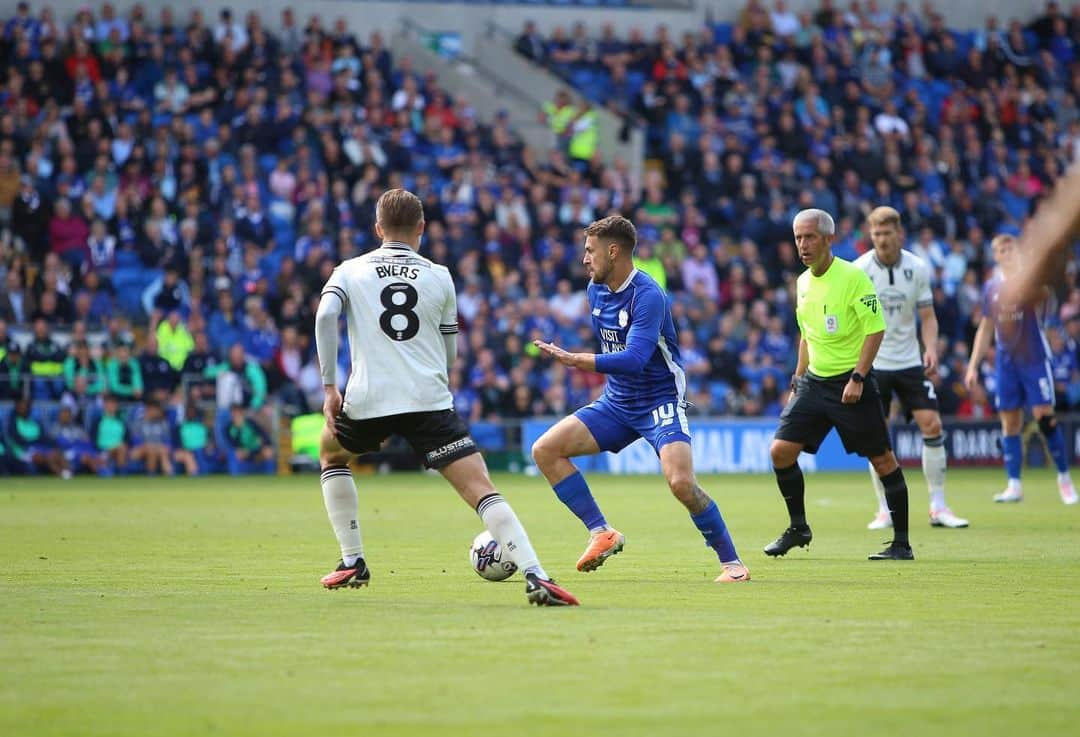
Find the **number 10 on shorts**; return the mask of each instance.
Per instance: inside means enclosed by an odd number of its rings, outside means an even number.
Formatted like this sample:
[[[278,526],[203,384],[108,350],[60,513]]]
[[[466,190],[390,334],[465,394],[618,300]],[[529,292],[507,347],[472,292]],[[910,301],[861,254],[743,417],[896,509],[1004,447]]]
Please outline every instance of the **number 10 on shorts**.
[[[667,403],[652,410],[652,416],[654,421],[654,425],[658,427],[665,427],[674,423],[675,415],[675,408],[673,403]]]

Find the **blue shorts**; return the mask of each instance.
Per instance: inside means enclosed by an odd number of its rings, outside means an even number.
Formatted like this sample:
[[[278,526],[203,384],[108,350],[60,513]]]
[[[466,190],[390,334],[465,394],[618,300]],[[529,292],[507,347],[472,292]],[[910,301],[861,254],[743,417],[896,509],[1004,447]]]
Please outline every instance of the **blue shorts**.
[[[673,397],[670,401],[660,401],[656,408],[641,410],[628,410],[613,402],[606,395],[575,412],[574,416],[583,422],[596,441],[601,451],[618,452],[639,438],[644,438],[658,455],[664,445],[674,442],[691,442],[683,404]]]
[[[1049,362],[1027,366],[1021,366],[1011,362],[999,361],[996,371],[997,387],[996,406],[999,411],[1005,411],[1040,405],[1048,405],[1052,406],[1056,403],[1053,377]]]

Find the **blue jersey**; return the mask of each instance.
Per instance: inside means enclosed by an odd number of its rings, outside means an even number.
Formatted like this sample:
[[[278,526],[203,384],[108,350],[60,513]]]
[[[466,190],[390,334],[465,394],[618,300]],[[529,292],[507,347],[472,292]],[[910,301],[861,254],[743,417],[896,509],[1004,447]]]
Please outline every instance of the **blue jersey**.
[[[984,314],[994,321],[997,363],[1014,365],[1021,368],[1041,368],[1046,366],[1050,353],[1043,328],[1046,307],[1029,307],[1018,308],[1014,305],[1004,305],[1000,303],[999,296],[1002,280],[998,273],[984,285],[982,306]]]
[[[983,301],[984,314],[993,320],[997,345],[995,356],[996,402],[997,409],[1003,411],[1035,406],[1053,406],[1056,401],[1053,375],[1049,359],[1050,353],[1043,329],[1045,307],[1026,307],[1018,309],[1015,305],[1002,305],[999,298],[1001,278],[998,274],[984,286]]]
[[[635,268],[625,283],[613,292],[607,285],[590,283],[587,293],[593,327],[600,341],[601,351],[596,360],[597,371],[608,374],[605,396],[619,407],[632,412],[648,411],[672,401],[678,408],[684,400],[686,383],[679,352],[676,330],[665,291],[647,274]]]

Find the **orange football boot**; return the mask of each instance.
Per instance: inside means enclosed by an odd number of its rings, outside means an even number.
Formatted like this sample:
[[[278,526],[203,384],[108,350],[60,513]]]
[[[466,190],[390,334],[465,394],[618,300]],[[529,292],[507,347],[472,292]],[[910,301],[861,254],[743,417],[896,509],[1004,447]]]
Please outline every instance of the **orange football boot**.
[[[625,537],[615,529],[610,528],[604,531],[593,534],[586,549],[576,565],[577,571],[586,572],[595,570],[604,564],[606,559],[622,551],[625,543]]]

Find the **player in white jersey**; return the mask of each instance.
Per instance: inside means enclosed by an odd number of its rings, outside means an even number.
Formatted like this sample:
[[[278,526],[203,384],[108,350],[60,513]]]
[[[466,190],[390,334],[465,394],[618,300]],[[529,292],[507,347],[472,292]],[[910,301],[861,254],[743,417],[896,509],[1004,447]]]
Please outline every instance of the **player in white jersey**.
[[[886,321],[885,335],[873,365],[885,412],[888,417],[893,395],[897,396],[908,419],[914,418],[923,436],[922,464],[930,495],[929,519],[931,526],[949,528],[968,527],[968,521],[954,515],[946,503],[944,485],[947,461],[940,414],[932,377],[937,369],[938,324],[932,303],[930,267],[924,260],[902,248],[904,235],[898,211],[890,207],[877,207],[869,214],[868,222],[873,248],[854,262],[869,275],[875,286]],[[880,479],[871,465],[870,472],[879,502],[879,512],[868,525],[868,529],[883,529],[891,526],[891,519]],[[916,329],[917,319],[921,326],[922,354]]]
[[[494,487],[467,425],[454,411],[447,373],[456,358],[457,311],[455,289],[448,269],[417,254],[425,224],[421,201],[412,193],[397,188],[384,193],[377,202],[375,231],[383,243],[378,249],[338,265],[324,287],[316,317],[316,342],[325,394],[324,407],[325,425],[320,438],[321,485],[327,512],[341,548],[342,562],[320,582],[328,589],[367,586],[371,575],[363,556],[356,487],[347,463],[356,455],[376,451],[390,435],[400,435],[422,456],[427,466],[439,471],[478,514],[503,551],[525,574],[527,599],[538,605],[578,605],[577,599],[547,576],[516,514]],[[338,318],[346,311],[351,357],[351,371],[343,398],[337,386]]]

